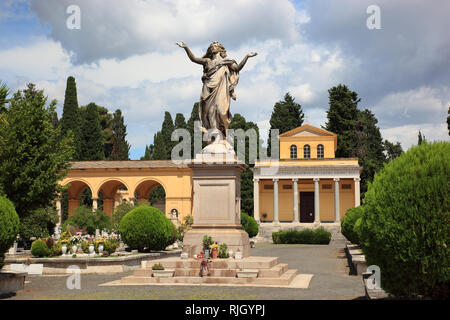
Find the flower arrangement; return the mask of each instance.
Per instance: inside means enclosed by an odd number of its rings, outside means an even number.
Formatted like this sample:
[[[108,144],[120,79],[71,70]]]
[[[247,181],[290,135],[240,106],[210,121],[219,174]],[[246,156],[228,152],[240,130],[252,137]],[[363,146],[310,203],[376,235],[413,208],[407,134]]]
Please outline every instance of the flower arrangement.
[[[71,245],[77,245],[82,242],[82,237],[79,235],[74,235],[76,236],[72,236],[69,241]]]

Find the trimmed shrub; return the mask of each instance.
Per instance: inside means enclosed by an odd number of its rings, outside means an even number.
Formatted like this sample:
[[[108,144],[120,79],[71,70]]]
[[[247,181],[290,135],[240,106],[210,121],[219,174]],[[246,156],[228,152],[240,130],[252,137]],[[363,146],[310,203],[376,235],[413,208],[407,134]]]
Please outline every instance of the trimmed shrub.
[[[118,246],[118,242],[114,240],[107,240],[104,246],[104,251],[106,251],[109,255],[113,254],[116,250]]]
[[[169,223],[173,224],[161,211],[153,207],[142,205],[132,210],[123,217],[119,225],[119,230],[122,241],[130,247],[130,249],[136,249],[142,252],[145,248],[148,250],[163,250],[171,240],[173,235]]]
[[[244,212],[241,212],[241,224],[243,228],[248,234],[249,238],[255,237],[258,233],[259,232],[259,228],[257,223],[255,219]]]
[[[0,196],[0,270],[3,266],[4,256],[5,253],[13,244],[19,231],[20,221],[18,216],[15,210],[13,203],[5,197]]]
[[[450,219],[449,194],[450,168],[450,143],[446,142],[423,143],[412,148],[391,162],[376,174],[365,195],[364,204],[364,213],[360,227],[360,240],[368,265],[378,265],[381,270],[381,284],[384,290],[397,296],[413,296],[420,295],[431,297],[449,298],[450,270]]]
[[[74,214],[69,217],[63,224],[63,229],[66,229],[67,225],[76,227],[80,231],[93,235],[95,234],[96,229],[103,230],[111,231],[112,227],[112,223],[110,217],[105,213],[101,210],[97,210],[93,213],[91,208],[84,206],[80,206],[74,210]]]
[[[362,217],[364,211],[362,206],[357,206],[359,207],[352,208],[348,210],[347,211],[341,223],[341,230],[343,235],[351,242],[355,244],[359,244],[360,240],[358,234],[355,229],[355,225],[358,219]]]
[[[328,244],[331,239],[331,233],[327,231],[322,227],[313,230],[307,229],[299,231],[294,229],[283,231],[283,230],[276,232],[272,233],[273,244]]]
[[[31,248],[31,254],[36,257],[45,257],[50,255],[52,251],[48,248],[46,242],[40,239],[38,239],[32,243]]]

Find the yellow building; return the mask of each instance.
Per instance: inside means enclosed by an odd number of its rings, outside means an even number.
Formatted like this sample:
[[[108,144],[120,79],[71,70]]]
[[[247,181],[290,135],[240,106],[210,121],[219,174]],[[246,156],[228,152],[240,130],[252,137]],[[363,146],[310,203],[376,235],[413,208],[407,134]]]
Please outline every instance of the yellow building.
[[[339,223],[347,209],[360,205],[360,168],[357,158],[335,158],[335,153],[337,146],[337,135],[328,131],[307,124],[279,135],[280,160],[261,160],[256,162],[253,169],[254,175],[254,218],[264,226],[289,226],[293,223],[299,225],[319,225],[325,222]]]

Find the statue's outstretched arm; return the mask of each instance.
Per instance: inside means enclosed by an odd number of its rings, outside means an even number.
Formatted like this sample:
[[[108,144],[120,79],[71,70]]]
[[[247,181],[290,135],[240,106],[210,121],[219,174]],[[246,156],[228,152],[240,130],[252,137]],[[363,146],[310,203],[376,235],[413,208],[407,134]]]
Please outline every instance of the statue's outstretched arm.
[[[243,68],[247,61],[249,57],[253,57],[257,55],[257,53],[253,53],[255,52],[247,54],[244,58],[239,64],[240,65],[234,65],[234,70],[238,72]]]
[[[203,65],[206,64],[206,59],[204,58],[198,58],[194,56],[194,55],[184,42],[180,42],[176,43],[179,47],[184,48],[190,60],[195,63]]]

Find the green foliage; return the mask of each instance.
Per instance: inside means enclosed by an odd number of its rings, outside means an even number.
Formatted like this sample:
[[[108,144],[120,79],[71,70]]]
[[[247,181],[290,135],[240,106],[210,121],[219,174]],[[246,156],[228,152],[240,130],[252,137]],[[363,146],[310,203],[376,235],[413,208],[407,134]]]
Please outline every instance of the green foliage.
[[[211,236],[205,235],[204,236],[202,241],[203,247],[204,250],[211,248],[210,247],[214,242]]]
[[[72,235],[70,231],[70,226],[68,225],[64,225],[66,226],[61,229],[65,229],[65,231],[61,233],[59,241],[63,240],[69,240],[72,236]]]
[[[81,244],[81,248],[83,252],[84,253],[88,254],[89,252],[89,247],[90,243],[87,241],[82,241]]]
[[[34,211],[23,219],[21,223],[19,233],[21,238],[28,241],[31,237],[42,238],[46,238],[52,235],[54,232],[55,227],[59,220],[58,214],[55,208],[51,207],[43,209],[38,209]]]
[[[426,138],[425,137],[421,132],[419,129],[418,138],[418,145],[422,145],[421,144],[426,142]]]
[[[180,225],[178,229],[178,240],[183,241],[184,235],[187,231],[191,229],[193,222],[193,217],[191,216],[186,216],[185,215],[184,220]]]
[[[75,209],[73,214],[63,223],[64,230],[68,225],[78,228],[79,231],[85,232],[91,235],[95,234],[96,229],[110,231],[112,228],[112,224],[111,220],[108,215],[101,210],[97,210],[93,213],[91,208],[84,206],[80,206]]]
[[[81,160],[82,123],[82,119],[79,107],[78,108],[77,92],[76,85],[74,77],[70,76],[67,80],[65,95],[62,118],[61,119],[61,133],[63,136],[67,136],[70,130],[73,139],[71,143],[74,149],[73,157],[70,158],[70,160]]]
[[[81,147],[81,160],[85,161],[90,160],[105,160],[104,147],[104,141],[103,132],[101,127],[99,115],[97,107],[95,103],[90,103],[82,113],[82,131],[81,138],[82,136]]]
[[[125,215],[122,219],[119,225],[119,230],[122,240],[132,249],[137,249],[141,251],[147,248],[147,250],[163,250],[168,245],[172,239],[172,231],[169,223],[173,224],[160,210],[146,205],[140,205]]]
[[[216,257],[221,258],[228,258],[229,256],[227,244],[224,243],[219,246],[218,256]]]
[[[152,160],[167,160],[168,158],[168,153],[163,134],[159,131],[154,135],[154,149],[152,154],[151,157]]]
[[[270,122],[270,129],[279,129],[279,135],[293,129],[302,125],[304,120],[304,114],[301,105],[295,102],[293,97],[288,93],[286,93],[283,101],[275,103],[273,111],[271,115]],[[271,134],[269,130],[268,147],[268,153],[271,149]]]
[[[32,243],[31,248],[31,254],[35,257],[44,257],[49,256],[52,252],[47,246],[47,245],[43,240],[39,239],[38,239]]]
[[[67,172],[69,165],[68,161],[72,158],[73,149],[70,145],[72,140],[68,138],[60,139],[59,128],[55,129],[52,123],[53,114],[55,109],[56,101],[52,101],[51,106],[46,106],[46,98],[43,91],[37,91],[33,85],[29,84],[27,89],[23,91],[18,91],[10,101],[5,117],[7,125],[0,123],[0,188],[13,203],[20,218],[22,219],[37,209],[49,207],[63,189],[59,184]]]
[[[255,219],[244,212],[241,212],[241,224],[243,228],[248,234],[248,235],[250,238],[254,237],[258,234],[259,230],[258,224],[257,223]]]
[[[113,230],[118,230],[118,229],[120,222],[125,215],[129,212],[135,208],[135,206],[133,203],[124,201],[116,207],[115,206],[114,211],[112,215],[112,224]]]
[[[171,135],[175,128],[172,117],[170,113],[166,111],[164,117],[161,130],[162,139],[166,150],[166,155],[164,159],[171,159],[171,151],[175,143],[171,141]],[[155,142],[155,147],[157,146]]]
[[[385,140],[384,143],[384,147],[386,155],[386,159],[387,161],[391,161],[395,159],[400,156],[403,152],[400,142],[395,143],[397,144],[392,143],[387,140]]]
[[[120,109],[117,109],[114,113],[113,118],[111,123],[112,131],[112,145],[111,160],[129,160],[129,155],[130,145],[126,139],[127,134],[126,130],[126,126],[124,123],[124,117],[123,117]]]
[[[0,195],[0,270],[2,267],[5,253],[13,244],[19,231],[19,227],[20,223],[19,218],[15,210],[13,203],[5,197]]]
[[[118,243],[116,240],[107,240],[104,246],[104,251],[106,251],[109,255],[113,254],[116,250],[119,244]]]
[[[328,244],[331,239],[331,233],[327,231],[322,227],[313,230],[307,229],[301,231],[293,230],[287,230],[285,231],[281,230],[277,232],[273,232],[272,235],[273,243],[276,244]]]
[[[419,146],[413,147],[389,164],[376,174],[373,182],[369,187],[364,200],[364,212],[359,228],[357,222],[355,227],[359,232],[362,248],[368,264],[379,266],[382,272],[382,286],[386,291],[398,296],[408,296],[421,295],[435,297],[440,295],[438,288],[447,288],[447,297],[448,300],[450,276],[450,251],[449,246],[450,224],[449,191],[448,187],[450,179],[450,142],[423,143]]]
[[[175,124],[174,122],[175,129],[186,128],[187,124],[186,124],[184,115],[180,113],[177,113],[175,119]]]
[[[150,205],[154,205],[155,204],[159,201],[165,199],[165,195],[166,196],[164,188],[160,185],[158,185],[150,192],[149,199]]]
[[[359,206],[354,208],[348,209],[344,217],[341,222],[341,231],[344,236],[350,241],[355,244],[359,244],[359,242],[360,242],[358,233],[356,232],[355,225],[357,220],[362,217],[364,211],[362,206]]]
[[[51,256],[58,256],[62,254],[62,243],[58,241],[59,242],[54,243],[52,247],[51,248]]]
[[[152,267],[152,270],[163,270],[165,269],[163,265],[159,263],[156,264],[155,263]]]

